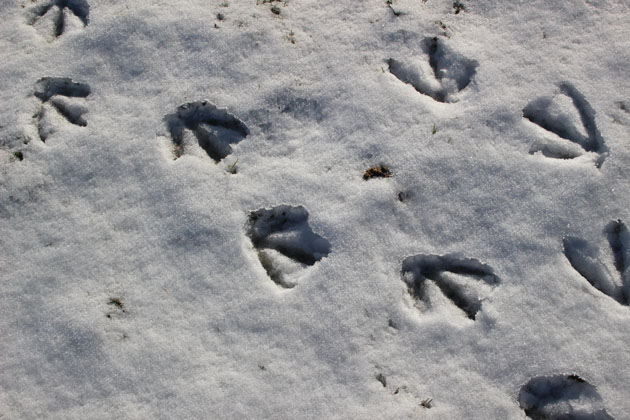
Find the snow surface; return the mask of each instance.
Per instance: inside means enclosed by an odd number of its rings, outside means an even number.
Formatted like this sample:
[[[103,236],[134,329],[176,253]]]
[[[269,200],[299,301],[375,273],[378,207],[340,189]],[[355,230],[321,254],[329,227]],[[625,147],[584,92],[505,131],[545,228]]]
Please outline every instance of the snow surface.
[[[630,223],[630,4],[625,0],[475,1],[425,0],[312,0],[262,1],[0,0],[0,419],[521,419],[541,413],[556,418],[630,419],[630,307],[581,274],[596,272],[618,287],[630,283],[628,234],[608,240],[610,222]],[[256,249],[248,232],[253,213],[282,207],[306,210],[308,217],[298,228],[282,225]],[[202,120],[186,121],[180,145],[170,136],[169,123],[181,105],[207,101],[213,111]],[[89,85],[89,95],[70,94],[61,84],[53,97],[36,96],[46,76]],[[438,285],[447,284],[482,306],[471,320]],[[307,265],[295,260],[287,248],[325,249],[305,241],[321,237],[330,244],[329,254],[311,254]],[[500,282],[475,289],[480,278],[451,260],[490,267]],[[216,163],[197,142],[218,142],[229,155]],[[271,280],[259,257],[290,277],[288,288]],[[363,180],[363,171],[378,163],[388,166],[393,176]],[[402,276],[403,259],[441,261]],[[566,237],[590,243],[577,253],[562,247]]]

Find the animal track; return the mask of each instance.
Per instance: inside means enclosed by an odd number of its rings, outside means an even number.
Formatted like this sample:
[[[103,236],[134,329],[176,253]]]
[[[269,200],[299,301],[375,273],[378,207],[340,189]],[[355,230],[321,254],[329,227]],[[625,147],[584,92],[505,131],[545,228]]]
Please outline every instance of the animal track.
[[[29,20],[29,24],[34,25],[42,18],[46,17],[50,14],[55,14],[52,18],[53,24],[53,34],[55,38],[61,36],[64,32],[66,28],[66,22],[69,16],[65,13],[67,9],[82,22],[84,27],[88,25],[89,21],[89,6],[86,0],[51,0],[47,2],[34,7],[31,11],[32,15]]]
[[[366,180],[377,177],[382,177],[387,178],[393,176],[390,170],[386,165],[380,164],[382,165],[377,165],[367,169],[363,175],[363,179]]]
[[[428,57],[428,64],[424,61],[417,63],[404,62],[391,58],[387,61],[390,72],[401,81],[414,87],[419,93],[429,96],[438,102],[449,103],[458,101],[456,95],[470,84],[476,72],[478,65],[476,61],[468,59],[450,50],[441,39],[436,37],[423,39],[422,46],[423,51]]]
[[[175,159],[188,152],[194,145],[185,137],[185,129],[191,130],[194,134],[200,147],[217,163],[232,152],[231,144],[237,143],[244,139],[250,132],[243,122],[223,109],[219,109],[207,101],[190,102],[179,107],[175,113],[165,116],[164,120],[168,128],[174,147],[173,152]]]
[[[281,205],[270,209],[261,209],[250,213],[247,229],[247,234],[258,251],[259,258],[268,275],[275,283],[284,288],[293,288],[297,284],[296,275],[301,269],[314,264],[330,253],[330,244],[327,240],[313,232],[307,222],[308,213],[303,206],[295,206]]]
[[[477,282],[465,281],[462,277],[469,279],[481,280],[488,294],[492,288],[500,283],[500,279],[495,275],[491,267],[471,258],[465,258],[452,254],[442,256],[436,255],[418,255],[409,257],[404,260],[402,266],[402,277],[408,288],[409,292],[417,301],[431,306],[428,290],[427,280],[431,280],[448,299],[465,313],[468,318],[474,320],[482,305],[482,298],[479,292],[483,287]]]
[[[555,135],[556,140],[534,144],[530,150],[530,154],[540,152],[547,157],[561,159],[573,159],[585,153],[592,153],[596,155],[596,167],[601,167],[607,154],[607,149],[595,122],[595,112],[584,96],[571,83],[565,82],[559,85],[560,93],[570,99],[579,116],[583,131],[573,122],[570,115],[560,110],[552,97],[541,97],[529,103],[523,110],[523,117],[551,133]]]
[[[571,265],[595,288],[624,305],[630,305],[630,233],[627,227],[620,219],[609,223],[604,230],[609,243],[617,274],[614,274],[602,260],[599,249],[582,239],[575,237],[565,237],[563,241],[564,252]]]
[[[125,315],[127,311],[124,304],[120,298],[116,297],[108,298],[107,305],[112,306],[112,310],[106,313],[106,317],[110,319],[114,317],[119,317]]]
[[[537,377],[532,379],[520,389],[519,398],[520,405],[528,417],[534,420],[614,420],[604,409],[602,399],[596,390],[596,388],[577,375],[560,375],[548,377]]]
[[[50,120],[49,115],[52,109],[62,116],[69,122],[75,125],[83,127],[87,126],[87,122],[83,116],[88,111],[85,107],[79,104],[72,102],[70,98],[86,98],[91,92],[89,84],[84,83],[74,82],[69,78],[46,77],[41,79],[36,83],[34,95],[43,102],[38,112],[35,116],[37,118],[38,132],[40,139],[45,142],[48,136],[56,131],[53,124]]]

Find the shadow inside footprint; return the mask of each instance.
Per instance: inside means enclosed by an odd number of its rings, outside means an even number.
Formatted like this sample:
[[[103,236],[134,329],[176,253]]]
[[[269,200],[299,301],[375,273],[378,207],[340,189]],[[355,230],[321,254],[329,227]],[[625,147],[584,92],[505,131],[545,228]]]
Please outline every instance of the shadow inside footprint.
[[[518,398],[521,407],[529,418],[535,420],[614,420],[604,409],[602,399],[598,393],[596,388],[577,375],[559,375],[547,377],[535,377],[522,387]]]
[[[584,96],[570,82],[564,82],[559,85],[560,93],[570,100],[578,114],[584,133],[582,133],[580,127],[573,123],[569,115],[556,109],[554,98],[550,97],[541,97],[529,103],[523,110],[523,117],[561,139],[555,141],[536,142],[530,149],[530,154],[541,153],[546,157],[558,159],[573,159],[580,156],[585,152],[597,155],[595,163],[598,168],[603,164],[608,151],[595,122],[595,112]]]
[[[43,101],[39,111],[36,115],[38,128],[38,133],[41,140],[45,142],[48,137],[55,132],[54,123],[48,120],[49,112],[53,109],[70,123],[82,127],[87,126],[87,120],[83,117],[88,111],[86,107],[81,104],[72,102],[74,98],[85,98],[90,95],[91,91],[90,87],[87,83],[73,82],[70,78],[50,77],[46,77],[38,80],[35,86],[34,96]]]
[[[53,22],[53,31],[54,37],[58,37],[62,35],[66,29],[66,14],[65,9],[67,9],[82,22],[84,27],[88,25],[89,21],[89,5],[86,0],[52,0],[35,7],[31,10],[31,16],[29,20],[29,24],[33,25],[42,18],[47,15],[54,13]]]
[[[568,236],[563,239],[563,247],[564,253],[571,266],[595,288],[623,305],[630,306],[630,232],[625,224],[620,219],[609,223],[604,230],[613,255],[613,264],[607,264],[603,261],[598,247],[581,238]],[[615,268],[610,270],[609,265]]]
[[[483,297],[479,294],[484,285],[491,288],[499,284],[500,280],[494,273],[491,267],[471,258],[464,258],[453,254],[443,255],[418,255],[409,257],[404,260],[402,266],[402,275],[411,295],[419,301],[429,303],[426,291],[428,280],[432,281],[439,289],[452,303],[463,311],[469,319],[474,320],[482,305]],[[462,283],[448,273],[471,279],[480,280],[481,284],[474,282]]]
[[[232,153],[231,145],[239,142],[249,134],[249,130],[242,121],[230,114],[226,110],[220,109],[207,101],[199,101],[185,104],[178,107],[176,113],[167,115],[164,119],[175,147],[174,152],[176,159],[184,153],[186,148],[184,137],[185,129],[191,130],[194,134],[200,147],[217,163]]]
[[[470,84],[475,74],[478,63],[452,51],[438,37],[425,38],[422,43],[422,49],[428,58],[429,69],[420,67],[403,60],[397,60],[391,57],[387,62],[390,72],[401,81],[411,85],[417,92],[429,96],[438,102],[449,103],[458,101],[456,95]]]
[[[35,86],[35,90],[34,95],[43,102],[47,102],[51,98],[56,95],[68,97],[72,97],[85,98],[91,93],[90,87],[87,83],[73,82],[70,78],[50,77],[45,77],[38,80]]]
[[[247,229],[247,233],[258,253],[261,263],[272,280],[281,287],[292,288],[297,284],[292,279],[291,274],[298,272],[301,267],[311,266],[329,254],[331,247],[329,241],[313,232],[307,222],[308,213],[303,206],[295,206],[282,205],[269,209],[261,209],[250,213]]]

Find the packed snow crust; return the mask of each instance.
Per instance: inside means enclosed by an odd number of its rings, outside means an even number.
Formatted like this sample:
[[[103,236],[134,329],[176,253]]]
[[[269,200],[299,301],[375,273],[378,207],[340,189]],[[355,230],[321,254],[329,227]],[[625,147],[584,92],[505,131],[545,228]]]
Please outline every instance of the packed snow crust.
[[[215,0],[0,0],[0,419],[497,419],[554,418],[630,419],[630,306],[621,298],[630,286],[630,4],[624,0],[499,1],[401,0]],[[287,209],[291,223],[267,224],[268,236],[254,236],[251,214],[279,215]],[[364,172],[375,165],[387,165],[392,176],[363,179]],[[404,274],[403,261],[424,261],[429,256],[439,262]],[[467,316],[455,295],[473,301],[474,317]],[[185,104],[194,104],[205,113],[192,115]],[[484,272],[497,277],[491,286],[483,281]]]

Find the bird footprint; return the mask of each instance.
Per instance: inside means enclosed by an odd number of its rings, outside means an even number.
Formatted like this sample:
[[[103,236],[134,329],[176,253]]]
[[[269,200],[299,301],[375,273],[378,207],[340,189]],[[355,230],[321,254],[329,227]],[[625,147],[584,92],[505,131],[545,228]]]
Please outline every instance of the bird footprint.
[[[439,102],[447,103],[458,102],[457,94],[468,86],[472,81],[478,66],[478,62],[466,58],[447,47],[440,38],[425,38],[422,43],[422,49],[427,58],[419,60],[399,60],[391,58],[387,61],[390,72],[401,81],[411,85],[417,92],[430,97]]]
[[[73,17],[78,18],[85,28],[89,22],[89,4],[84,0],[51,0],[34,7],[30,10],[29,24],[35,26],[41,21],[52,21],[52,35],[56,38],[62,35],[67,29],[68,21]]]
[[[627,227],[620,219],[609,223],[604,230],[608,240],[614,263],[614,269],[610,269],[610,264],[605,262],[606,256],[601,256],[601,250],[581,238],[569,236],[564,238],[563,242],[564,252],[568,260],[575,270],[579,273],[595,288],[623,305],[630,306],[630,233]]]
[[[560,94],[553,97],[541,97],[529,103],[523,110],[523,117],[545,130],[547,138],[534,143],[530,149],[530,154],[541,153],[546,157],[560,159],[573,159],[584,154],[594,155],[596,167],[601,167],[607,154],[607,149],[595,122],[595,112],[584,96],[570,82],[564,82],[559,85]],[[579,113],[579,123],[566,110],[571,108],[571,104],[564,108],[559,106],[559,101],[569,99],[572,103],[573,108]]]
[[[595,387],[577,375],[560,375],[547,377],[543,376],[534,378],[522,387],[519,396],[519,402],[529,419],[536,420],[614,420],[605,410],[602,399]]]
[[[56,131],[55,126],[54,119],[51,114],[59,114],[72,124],[83,127],[87,126],[87,122],[83,116],[88,110],[81,104],[75,102],[70,98],[86,98],[91,92],[89,84],[84,83],[74,82],[69,78],[46,77],[41,79],[36,83],[34,95],[41,100],[42,104],[38,112],[34,116],[37,120],[38,132],[40,139],[45,142],[48,137]]]
[[[329,241],[313,232],[308,223],[308,212],[303,206],[295,206],[282,205],[269,209],[261,209],[250,213],[247,229],[247,233],[258,253],[259,259],[272,281],[283,288],[292,288],[296,286],[300,271],[305,268],[313,265],[329,254],[330,250],[330,245]]]
[[[453,254],[443,255],[418,255],[409,257],[404,260],[402,266],[403,281],[407,284],[409,293],[423,306],[431,306],[431,292],[429,283],[434,284],[444,296],[450,300],[453,304],[464,312],[469,319],[474,320],[482,305],[483,300],[500,281],[491,267],[471,258],[464,258]]]
[[[176,160],[185,153],[193,153],[197,150],[203,154],[200,148],[217,163],[232,153],[231,145],[239,142],[245,138],[249,133],[247,126],[240,120],[226,111],[218,108],[207,101],[198,101],[184,104],[178,107],[176,112],[165,116],[164,120],[168,129],[173,145],[173,155]],[[193,141],[185,135],[186,130],[191,130],[198,142]]]

